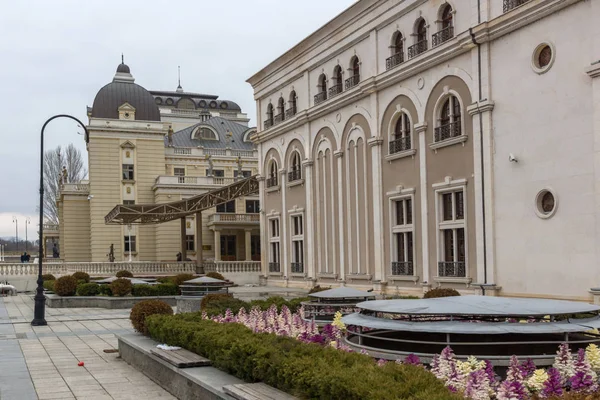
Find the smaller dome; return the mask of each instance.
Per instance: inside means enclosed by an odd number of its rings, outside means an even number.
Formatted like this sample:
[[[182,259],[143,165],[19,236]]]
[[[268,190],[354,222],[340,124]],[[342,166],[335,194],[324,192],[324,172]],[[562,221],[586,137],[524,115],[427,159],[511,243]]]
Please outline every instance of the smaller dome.
[[[126,64],[122,63],[118,65],[116,72],[119,73],[130,73],[130,68]]]

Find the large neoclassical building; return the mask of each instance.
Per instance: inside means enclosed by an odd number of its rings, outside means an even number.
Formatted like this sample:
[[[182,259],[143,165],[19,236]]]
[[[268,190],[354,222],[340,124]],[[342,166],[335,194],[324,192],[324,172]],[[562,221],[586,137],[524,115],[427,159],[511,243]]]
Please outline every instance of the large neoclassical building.
[[[149,91],[135,83],[128,65],[120,64],[112,81],[100,89],[88,110],[87,141],[89,181],[63,184],[58,203],[61,256],[67,262],[108,261],[111,247],[116,261],[174,261],[182,249],[191,260],[196,260],[196,232],[202,232],[202,253],[205,261],[260,260],[259,209],[258,196],[242,197],[202,213],[202,228],[196,231],[195,216],[189,216],[182,230],[179,221],[155,225],[107,225],[104,218],[116,205],[151,204],[167,203],[193,197],[258,173],[258,154],[249,137],[257,130],[248,126],[249,120],[236,103],[213,95],[185,92],[180,85],[176,91]]]
[[[510,296],[534,296],[590,300],[590,289],[600,284],[600,16],[600,2],[573,0],[405,0],[360,0],[247,80],[254,87],[259,127],[254,139],[259,151],[261,181],[263,273],[270,284],[300,286],[345,284],[392,294],[416,292],[438,286]]]

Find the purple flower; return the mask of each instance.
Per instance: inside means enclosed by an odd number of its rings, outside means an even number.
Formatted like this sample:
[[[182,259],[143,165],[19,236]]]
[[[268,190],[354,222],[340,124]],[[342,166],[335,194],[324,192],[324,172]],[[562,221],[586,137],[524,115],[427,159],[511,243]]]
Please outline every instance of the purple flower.
[[[542,390],[540,394],[542,398],[548,398],[554,396],[562,396],[563,392],[561,381],[561,377],[559,371],[555,368],[549,368],[547,371],[548,375],[548,379],[544,382]]]
[[[517,381],[513,381],[505,380],[500,386],[497,396],[497,400],[516,400],[514,399],[523,400],[528,399],[528,395],[527,391],[525,387],[521,382]]]
[[[518,382],[522,383],[523,381],[523,377],[518,359],[515,355],[512,355],[510,361],[509,368],[508,368],[506,381],[514,382]]]
[[[490,383],[490,385],[493,389],[496,385],[497,387],[496,376],[493,367],[490,361],[489,360],[485,360],[485,369],[484,369]]]
[[[381,366],[379,367],[386,365],[387,363],[387,361],[383,359],[379,359],[377,362],[377,366]]]
[[[536,367],[532,359],[528,358],[527,360],[521,363],[519,367],[521,374],[524,379],[531,377],[536,369]]]
[[[405,358],[403,363],[407,365],[414,365],[419,366],[421,365],[421,361],[419,357],[414,354],[410,354]]]
[[[485,370],[477,370],[470,373],[467,379],[467,382],[464,394],[466,398],[473,399],[489,399],[490,386],[489,383],[490,383],[486,374]]]

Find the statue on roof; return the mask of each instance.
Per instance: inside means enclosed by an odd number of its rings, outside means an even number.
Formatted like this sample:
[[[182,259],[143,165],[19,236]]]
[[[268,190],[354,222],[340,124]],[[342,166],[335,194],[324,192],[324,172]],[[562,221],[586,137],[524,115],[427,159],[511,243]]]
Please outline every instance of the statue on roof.
[[[168,142],[168,146],[171,147],[173,146],[173,130],[172,126],[169,126],[169,128],[167,136]]]
[[[63,166],[62,173],[62,184],[64,184],[68,183],[68,172],[66,166]]]
[[[206,155],[205,158],[208,162],[208,171],[207,176],[213,176],[213,163],[212,158],[210,155]]]
[[[242,161],[240,156],[238,156],[236,160],[237,164],[237,175],[238,179],[242,179],[243,176],[242,171]]]

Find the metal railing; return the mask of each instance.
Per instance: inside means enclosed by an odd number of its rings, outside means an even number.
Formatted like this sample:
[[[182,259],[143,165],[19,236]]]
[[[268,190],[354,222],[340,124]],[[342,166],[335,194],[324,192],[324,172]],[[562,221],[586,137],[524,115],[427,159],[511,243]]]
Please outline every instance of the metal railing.
[[[273,119],[268,119],[264,121],[264,129],[267,129],[273,126]]]
[[[329,89],[329,96],[330,98],[342,93],[343,89],[342,84],[341,82],[333,86]]]
[[[209,223],[214,222],[233,222],[254,223],[260,223],[259,214],[246,214],[224,213],[216,213],[209,216]]]
[[[269,262],[269,272],[276,273],[277,273],[281,272],[280,263],[276,262]]]
[[[453,26],[449,26],[432,35],[432,45],[433,47],[437,46],[450,39],[454,37],[454,31]]]
[[[403,52],[399,52],[386,59],[386,70],[389,70],[399,65],[404,62],[404,56]]]
[[[347,90],[357,85],[360,81],[360,75],[356,74],[358,75],[354,75],[349,78],[345,80],[345,89]]]
[[[295,169],[289,172],[288,173],[288,181],[290,182],[299,180],[302,178],[301,169]]]
[[[268,178],[266,181],[266,187],[268,188],[273,187],[278,185],[278,180],[276,176],[275,176]]]
[[[392,271],[392,275],[403,276],[410,276],[414,274],[413,262],[411,261],[407,261],[409,262],[392,262],[391,271]]]
[[[287,119],[292,118],[295,114],[296,116],[297,111],[297,107],[295,106],[294,106],[285,111],[285,119]]]
[[[304,263],[292,262],[291,265],[291,272],[294,273],[304,273]]]
[[[411,140],[410,136],[403,136],[405,137],[400,137],[396,139],[389,142],[389,153],[392,154],[402,151],[409,150],[411,149]]]
[[[461,136],[462,132],[461,131],[461,125],[460,120],[454,122],[443,125],[435,128],[435,142],[439,142],[450,138],[457,137]]]
[[[428,49],[428,44],[426,39],[416,43],[408,48],[408,58],[410,59],[424,52]]]
[[[528,2],[530,0],[503,0],[503,12],[505,13],[511,10]]]
[[[284,114],[283,112],[274,116],[273,123],[274,125],[283,122],[284,118]]]
[[[314,95],[314,104],[316,105],[321,103],[327,99],[327,93],[325,90]]]
[[[438,277],[466,277],[466,262],[438,262]]]

